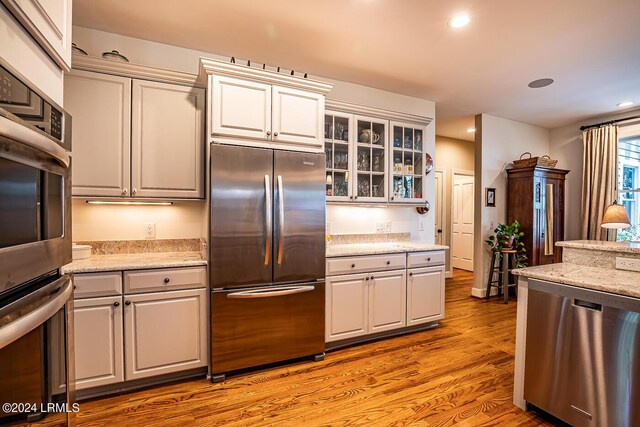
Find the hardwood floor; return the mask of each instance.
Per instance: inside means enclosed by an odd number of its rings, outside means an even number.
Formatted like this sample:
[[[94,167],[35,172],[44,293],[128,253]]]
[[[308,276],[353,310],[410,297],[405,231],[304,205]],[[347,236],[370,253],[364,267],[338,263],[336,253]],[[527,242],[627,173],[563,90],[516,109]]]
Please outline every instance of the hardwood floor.
[[[157,425],[202,425],[255,426],[259,425],[330,426],[342,425],[397,426],[411,425],[422,426],[528,426],[551,425],[534,414],[522,411],[512,404],[516,303],[505,305],[496,299],[487,302],[470,297],[472,274],[456,269],[453,279],[448,279],[446,286],[446,319],[435,329],[331,352],[323,362],[306,362],[235,376],[220,384],[212,384],[205,379],[174,384],[103,399],[81,402],[78,425],[107,425],[130,426]]]

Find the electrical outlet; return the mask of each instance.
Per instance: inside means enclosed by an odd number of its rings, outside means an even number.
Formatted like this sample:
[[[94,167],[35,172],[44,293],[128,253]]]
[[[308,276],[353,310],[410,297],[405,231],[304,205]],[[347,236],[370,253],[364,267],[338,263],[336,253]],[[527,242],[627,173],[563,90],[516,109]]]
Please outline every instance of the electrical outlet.
[[[327,221],[326,224],[326,234],[330,235],[331,233],[332,226],[331,222]]]
[[[385,221],[384,224],[384,232],[387,233],[391,233],[391,221]]]
[[[146,223],[144,226],[145,239],[155,239],[156,235],[156,227],[155,223]]]
[[[628,258],[620,257],[616,257],[616,269],[632,271],[640,272],[640,259]]]
[[[495,229],[495,223],[492,219],[489,224],[489,230],[492,231]]]
[[[381,233],[383,233],[385,229],[385,225],[384,221],[376,221],[376,232]]]
[[[418,231],[424,231],[424,222],[422,217],[421,216],[418,220]]]

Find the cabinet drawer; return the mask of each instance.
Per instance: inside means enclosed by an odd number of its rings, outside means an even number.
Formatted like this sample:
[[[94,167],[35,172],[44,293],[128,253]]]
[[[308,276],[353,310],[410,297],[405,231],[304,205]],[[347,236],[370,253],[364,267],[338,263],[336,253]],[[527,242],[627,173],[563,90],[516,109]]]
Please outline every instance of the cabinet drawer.
[[[201,288],[205,287],[206,267],[195,267],[196,268],[161,269],[134,271],[128,271],[124,273],[124,283],[125,293],[146,292],[183,289],[188,289]]]
[[[106,273],[96,273],[74,274],[74,298],[76,299],[92,297],[109,296],[119,295],[122,294],[122,277],[121,272],[110,272]]]
[[[426,252],[409,253],[407,256],[407,268],[441,265],[445,264],[445,251],[430,251]]]
[[[406,260],[404,252],[403,254],[395,254],[383,255],[336,258],[329,258],[326,262],[326,275],[329,276],[360,272],[381,271],[386,270],[403,269],[406,265]]]

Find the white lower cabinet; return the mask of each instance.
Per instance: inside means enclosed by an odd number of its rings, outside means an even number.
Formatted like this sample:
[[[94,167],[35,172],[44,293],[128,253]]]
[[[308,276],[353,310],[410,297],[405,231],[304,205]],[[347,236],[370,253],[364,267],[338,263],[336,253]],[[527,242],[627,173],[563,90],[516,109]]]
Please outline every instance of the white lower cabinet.
[[[123,337],[122,296],[117,296],[107,297],[82,299],[74,301],[74,326],[76,369],[76,389],[79,390],[121,382],[124,378],[123,363]]]
[[[407,284],[407,304],[406,325],[411,326],[434,321],[444,318],[444,305],[445,275],[444,266],[437,267],[417,268],[408,270]]]
[[[326,307],[328,311],[326,318],[325,337],[327,342],[356,337],[363,335],[395,329],[405,326],[405,307],[406,301],[405,270],[368,273],[331,277],[327,278],[326,297]]]
[[[207,365],[207,330],[206,289],[193,290],[162,292],[125,296],[125,365],[126,369],[125,380],[131,380],[175,372]]]

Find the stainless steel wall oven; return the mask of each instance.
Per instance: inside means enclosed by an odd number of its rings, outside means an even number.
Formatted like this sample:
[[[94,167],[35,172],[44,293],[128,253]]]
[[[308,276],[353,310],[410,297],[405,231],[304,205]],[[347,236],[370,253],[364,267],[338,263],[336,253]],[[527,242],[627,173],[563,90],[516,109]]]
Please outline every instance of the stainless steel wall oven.
[[[71,261],[71,200],[70,117],[60,108],[0,58],[0,403],[16,404],[0,413],[0,424],[19,418],[37,420],[45,416],[73,422],[73,413],[60,412],[61,408],[72,409],[74,373],[72,335],[73,331],[73,288],[71,276],[61,274],[61,267]],[[56,407],[49,405],[56,402],[64,404]]]

